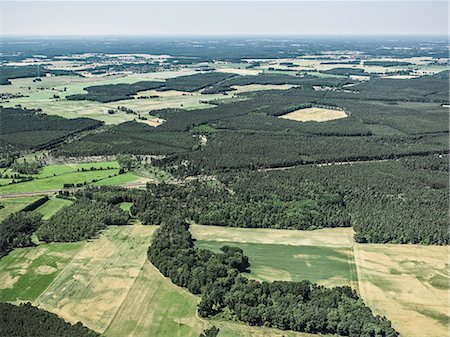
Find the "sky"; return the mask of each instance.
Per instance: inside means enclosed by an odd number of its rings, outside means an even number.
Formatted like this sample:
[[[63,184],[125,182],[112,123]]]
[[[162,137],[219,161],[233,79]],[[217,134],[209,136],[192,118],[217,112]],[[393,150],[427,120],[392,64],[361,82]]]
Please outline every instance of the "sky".
[[[2,35],[73,35],[77,36],[98,35],[161,35],[165,36],[186,35],[288,35],[299,36],[322,35],[448,35],[448,1],[371,1],[367,0],[353,1],[219,1],[67,1],[40,1],[0,0],[0,31]]]

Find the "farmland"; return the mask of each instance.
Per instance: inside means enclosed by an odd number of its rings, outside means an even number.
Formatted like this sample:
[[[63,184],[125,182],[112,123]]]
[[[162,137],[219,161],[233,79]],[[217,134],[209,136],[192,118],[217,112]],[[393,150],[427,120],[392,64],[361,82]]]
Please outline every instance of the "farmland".
[[[338,119],[347,117],[344,111],[321,108],[317,108],[313,107],[314,108],[305,108],[294,111],[281,116],[279,117],[282,118],[292,120],[305,122],[308,121],[312,121],[321,122]]]
[[[27,197],[11,198],[2,198],[0,202],[0,203],[3,207],[4,208],[0,208],[0,222],[4,219],[10,214],[21,211],[24,208],[28,205],[32,203],[40,198],[39,196],[25,196]]]

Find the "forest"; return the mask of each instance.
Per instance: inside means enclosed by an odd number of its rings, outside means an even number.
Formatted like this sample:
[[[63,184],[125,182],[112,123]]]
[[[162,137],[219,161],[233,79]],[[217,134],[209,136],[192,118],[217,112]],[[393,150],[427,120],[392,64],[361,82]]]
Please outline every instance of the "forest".
[[[198,312],[203,317],[221,315],[242,321],[252,325],[274,327],[285,330],[291,330],[315,333],[336,333],[343,336],[360,337],[394,337],[398,335],[386,318],[374,315],[370,310],[351,288],[347,287],[324,288],[308,281],[294,282],[278,281],[271,283],[250,280],[244,276],[250,266],[248,259],[240,249],[227,246],[222,247],[221,253],[214,253],[208,250],[196,248],[187,224],[179,216],[167,216],[154,235],[148,254],[151,262],[177,285],[187,288],[190,292],[201,295],[201,301],[198,306]]]
[[[46,311],[33,306],[29,303],[16,305],[0,302],[0,336],[17,337],[31,336],[36,337],[60,337],[64,336],[71,337],[97,337],[100,335],[79,323],[73,325],[66,322],[55,314]]]
[[[29,77],[35,77],[37,78],[46,76],[46,73],[49,73],[53,75],[76,75],[75,73],[70,71],[64,70],[51,70],[44,67],[40,67],[38,71],[38,66],[29,65],[31,66],[8,66],[0,65],[0,85],[7,85],[11,84],[10,79],[24,78]]]

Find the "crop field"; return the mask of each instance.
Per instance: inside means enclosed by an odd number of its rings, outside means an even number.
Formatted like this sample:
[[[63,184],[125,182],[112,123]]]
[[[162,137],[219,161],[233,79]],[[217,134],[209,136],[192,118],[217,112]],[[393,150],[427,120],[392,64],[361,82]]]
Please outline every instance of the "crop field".
[[[449,325],[449,289],[450,281],[448,273],[449,267],[448,257],[449,247],[409,245],[356,244],[354,248],[357,267],[360,293],[365,302],[378,314],[384,315],[392,321],[394,328],[398,330],[402,336],[413,337],[448,337]]]
[[[49,165],[42,168],[41,172],[35,175],[31,175],[34,179],[29,181],[19,182],[12,184],[0,186],[0,194],[7,194],[34,192],[62,189],[65,184],[75,184],[82,183],[98,185],[106,185],[124,184],[137,181],[143,178],[134,172],[127,172],[118,176],[119,167],[117,162],[111,161],[106,162],[85,163],[75,164]],[[15,172],[6,171],[5,174],[12,174]]]
[[[347,115],[344,111],[340,110],[327,109],[323,108],[311,107],[313,108],[303,108],[280,116],[280,118],[304,122],[309,121],[313,121],[322,122],[332,120],[339,119],[347,117]]]
[[[0,203],[3,207],[4,208],[0,208],[0,221],[1,221],[11,214],[17,212],[21,210],[28,205],[32,203],[40,198],[39,196],[27,196],[27,197],[5,198],[0,199]]]
[[[100,238],[87,243],[81,252],[73,258],[71,262],[64,270],[35,301],[35,305],[57,314],[68,321],[74,323],[81,321],[90,328],[99,332],[104,332],[116,314],[139,274],[147,258],[146,254],[150,241],[151,235],[156,227],[150,226],[131,226],[119,227],[111,226],[101,234]]]
[[[27,301],[34,301],[49,285],[69,263],[76,254],[81,250],[85,243],[81,242],[75,243],[59,243],[41,244],[35,247],[16,249],[0,260],[0,301],[18,302]]]
[[[199,298],[191,294],[186,290],[174,285],[169,279],[164,277],[150,262],[146,261],[140,274],[104,335],[108,337],[120,337],[124,336],[137,337],[169,336],[178,337],[196,337],[207,327],[214,325],[220,328],[219,336],[228,337],[261,337],[265,336],[282,337],[309,337],[317,335],[289,332],[261,327],[252,327],[240,323],[217,320],[204,320],[197,315],[196,308]]]
[[[247,276],[262,281],[272,281],[277,280],[294,281],[307,280],[327,286],[340,286],[347,285],[356,287],[356,268],[353,259],[353,252],[351,248],[339,248],[320,246],[300,246],[276,244],[263,244],[209,241],[197,241],[196,245],[201,248],[209,249],[217,252],[224,245],[236,246],[242,249],[249,258],[251,266],[251,273]]]
[[[258,229],[240,228],[217,226],[208,226],[192,224],[190,227],[190,231],[195,239],[203,241],[233,242],[240,243],[251,243],[306,246],[345,247],[348,248],[353,246],[353,230],[350,228],[330,228],[308,231],[269,229]]]
[[[44,220],[48,220],[55,214],[64,207],[72,204],[72,201],[67,199],[52,197],[52,198],[42,205],[37,208],[36,211],[43,215],[42,219]]]

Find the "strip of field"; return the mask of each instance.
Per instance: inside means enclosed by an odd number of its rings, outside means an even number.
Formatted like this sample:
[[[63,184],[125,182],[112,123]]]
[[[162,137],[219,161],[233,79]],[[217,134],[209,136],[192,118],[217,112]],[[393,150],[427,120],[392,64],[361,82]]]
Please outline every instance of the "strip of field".
[[[13,302],[32,301],[36,299],[60,273],[80,250],[84,246],[84,242],[76,243],[60,243],[42,244],[36,247],[24,248],[18,248],[0,260],[0,301],[9,301]]]
[[[73,323],[80,321],[91,329],[102,333],[109,326],[134,283],[143,265],[147,258],[146,253],[150,243],[150,239],[155,227],[151,226],[125,226],[119,227],[111,226],[101,234],[100,238],[87,243],[84,248],[71,262],[64,270],[36,300],[34,304],[44,309],[57,314],[66,320]]]
[[[328,228],[316,230],[304,231],[292,230],[239,228],[219,226],[208,226],[191,224],[190,230],[194,238],[198,240],[208,241],[229,242],[254,243],[269,244],[292,245],[298,246],[302,245],[311,246],[340,247],[353,247],[353,232],[352,228]]]
[[[26,196],[28,197],[9,198],[5,198],[0,200],[0,205],[4,206],[2,207],[4,208],[0,208],[0,221],[1,221],[11,214],[17,212],[21,210],[26,206],[30,204],[40,198],[40,196]]]
[[[36,209],[36,211],[43,215],[43,220],[48,220],[61,209],[66,206],[72,204],[72,201],[70,200],[59,198],[53,197],[45,203]]]
[[[247,276],[262,281],[272,281],[277,280],[294,281],[307,280],[327,286],[356,286],[356,269],[353,258],[353,252],[351,248],[343,248],[312,246],[299,246],[276,244],[264,244],[210,241],[197,241],[196,245],[201,248],[209,249],[217,252],[224,245],[236,246],[242,249],[249,258],[251,266],[251,273]]]
[[[392,321],[394,327],[403,337],[448,337],[449,325],[449,289],[450,281],[448,273],[449,267],[449,247],[406,245],[356,244],[354,248],[357,267],[360,294],[368,306],[377,314],[383,315]]]
[[[321,335],[316,335],[277,330],[264,327],[252,327],[245,324],[230,321],[208,320],[201,319],[196,312],[196,307],[199,301],[198,297],[191,294],[184,289],[176,286],[169,279],[164,277],[150,262],[146,261],[142,270],[136,281],[111,324],[103,335],[107,337],[189,337],[197,337],[204,328],[214,325],[220,328],[219,337],[317,337]]]
[[[329,109],[313,107],[311,108],[303,108],[280,116],[280,118],[298,121],[305,122],[309,121],[313,121],[322,122],[332,120],[339,119],[347,117],[347,115],[344,111],[340,110]]]

